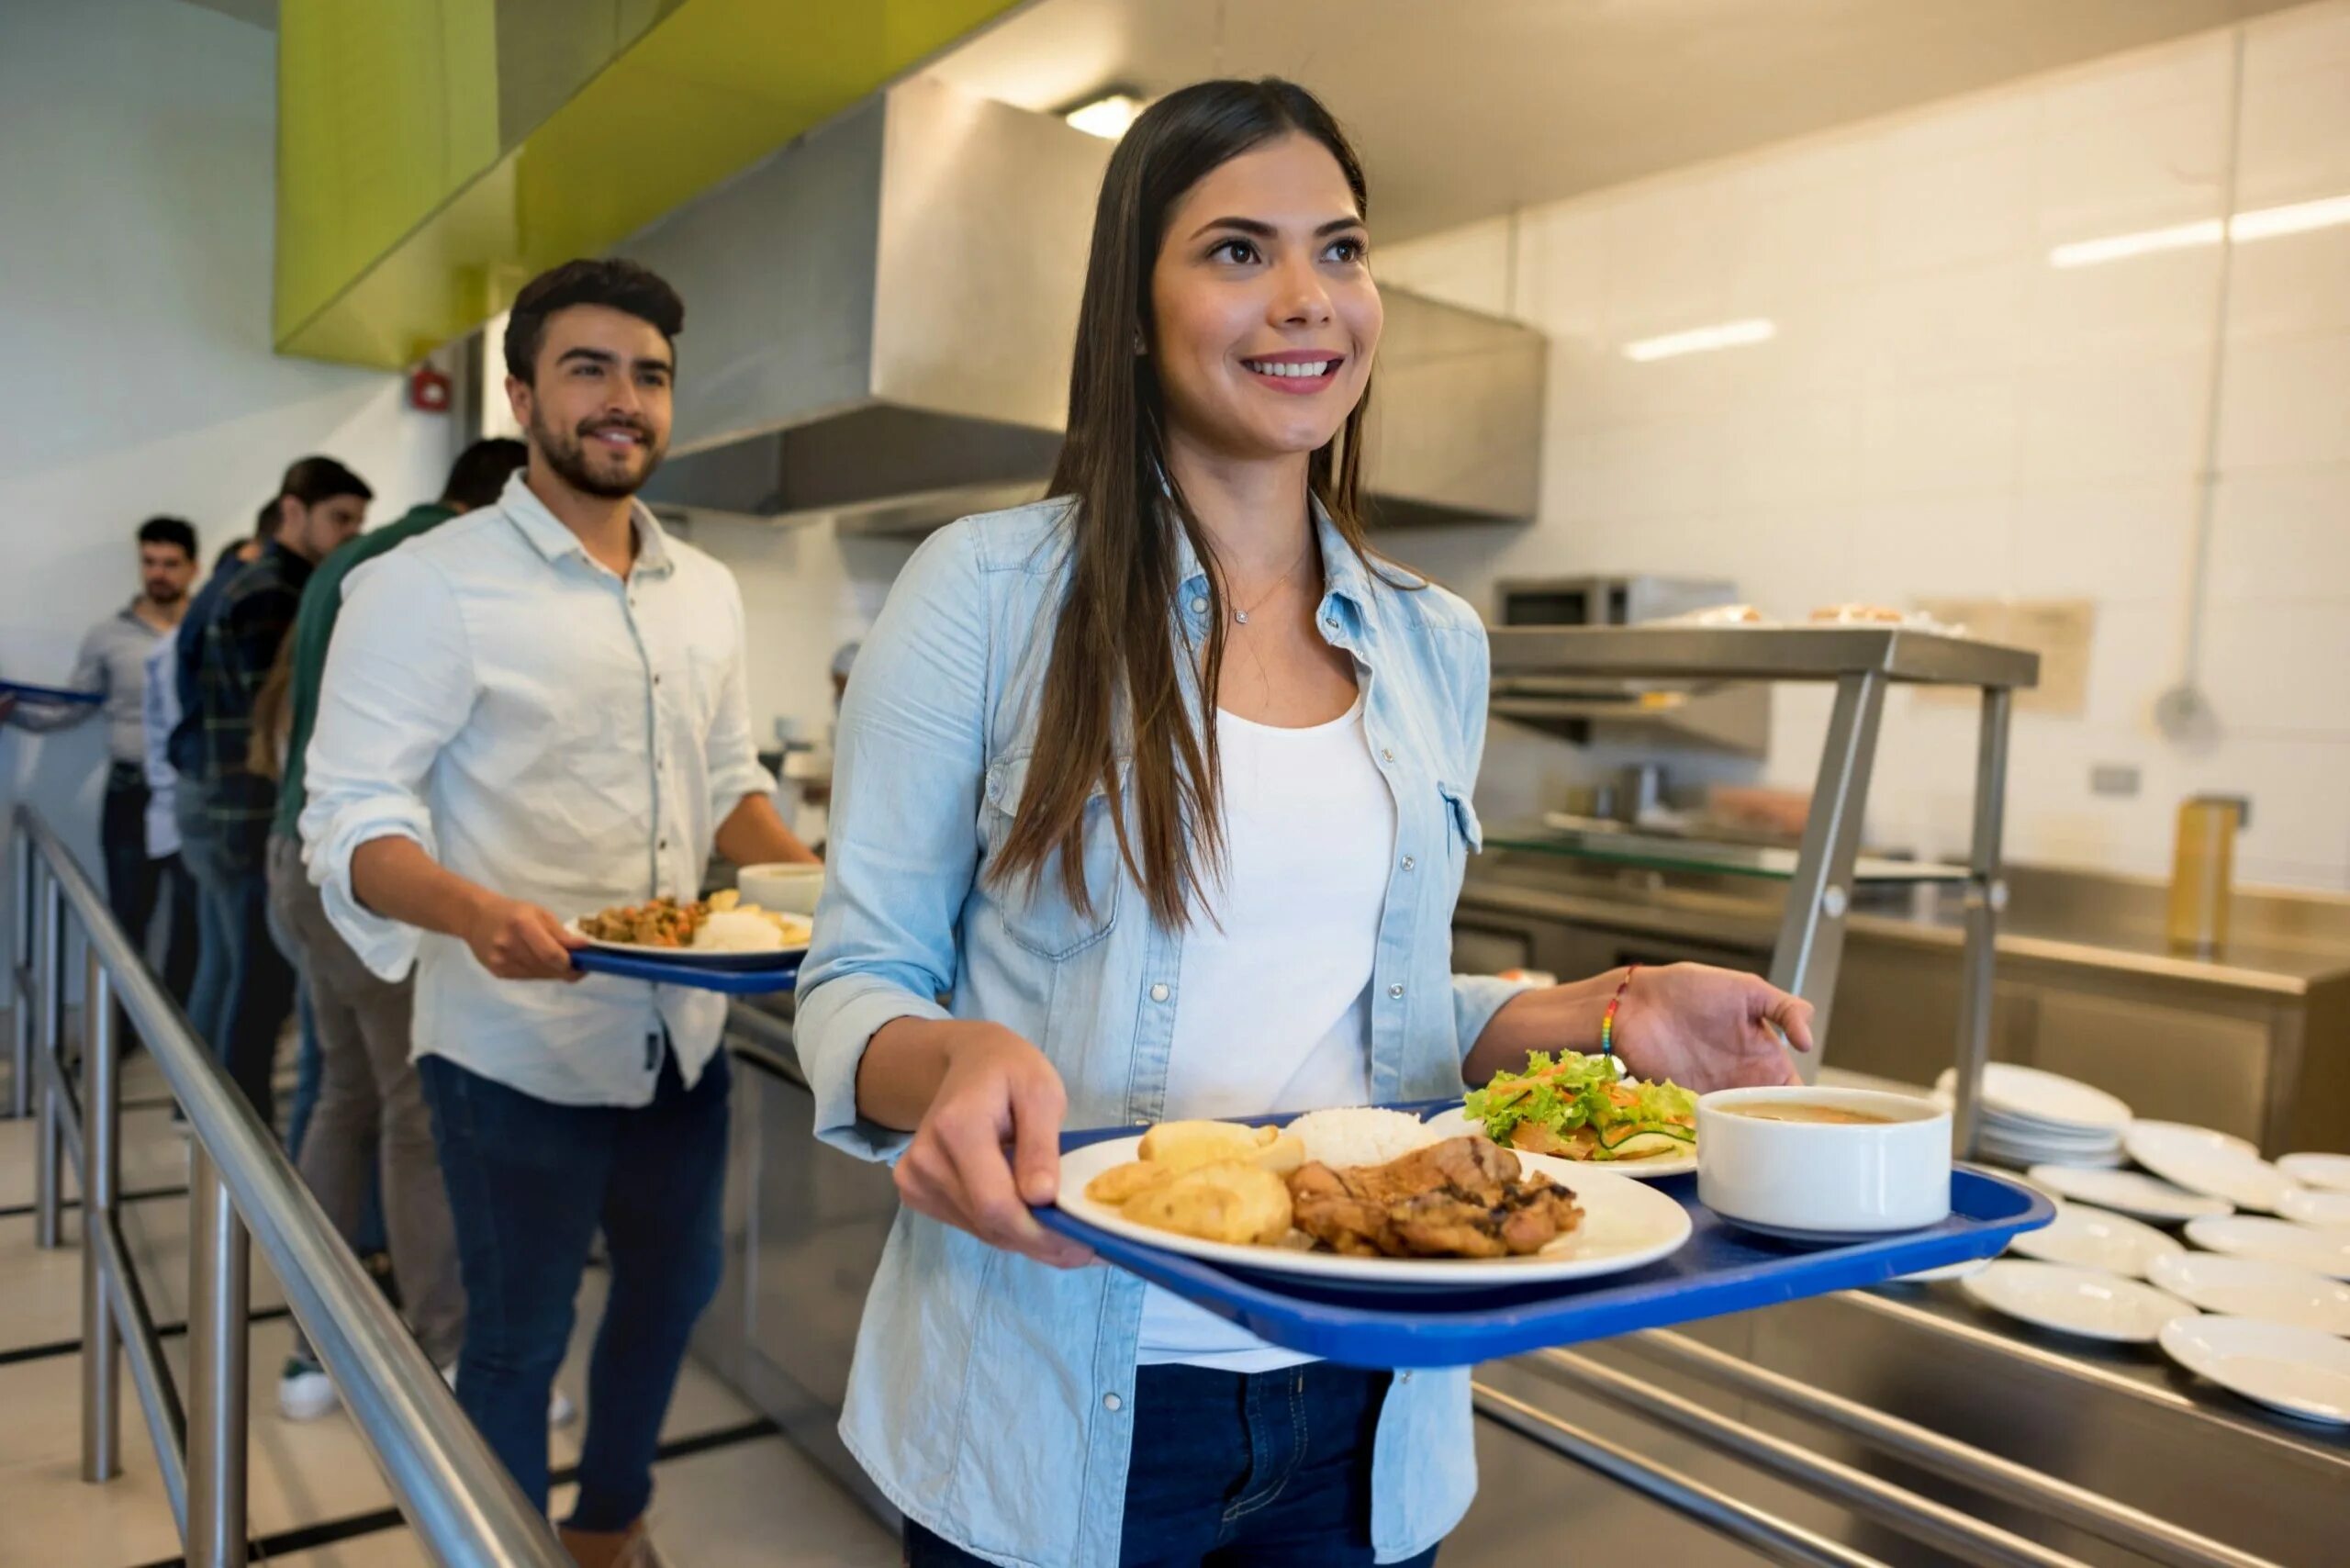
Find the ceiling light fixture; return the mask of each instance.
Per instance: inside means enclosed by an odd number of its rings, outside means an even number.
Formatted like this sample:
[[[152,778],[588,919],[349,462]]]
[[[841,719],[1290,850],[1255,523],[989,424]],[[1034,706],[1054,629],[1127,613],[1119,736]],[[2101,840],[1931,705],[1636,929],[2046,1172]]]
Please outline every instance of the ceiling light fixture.
[[[1765,319],[1747,319],[1713,325],[1628,342],[1623,348],[1624,356],[1635,362],[1643,363],[1690,353],[1758,343],[1776,337],[1775,324]]]
[[[1063,112],[1061,118],[1074,128],[1104,140],[1115,140],[1121,138],[1147,106],[1140,94],[1125,89],[1113,89]]]
[[[2077,268],[2173,250],[2219,244],[2223,236],[2238,243],[2350,224],[2350,195],[2239,212],[2223,227],[2218,218],[2158,229],[2061,244],[2050,250],[2049,263],[2059,268]]]

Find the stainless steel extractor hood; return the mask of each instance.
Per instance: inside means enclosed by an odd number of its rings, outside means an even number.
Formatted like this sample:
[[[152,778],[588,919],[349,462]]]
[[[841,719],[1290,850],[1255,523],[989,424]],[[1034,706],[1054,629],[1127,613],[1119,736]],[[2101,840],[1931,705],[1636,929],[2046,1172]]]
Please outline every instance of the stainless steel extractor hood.
[[[965,514],[1040,497],[1061,438],[1071,348],[1094,202],[1111,145],[1058,121],[920,78],[895,87],[653,225],[620,249],[669,277],[688,303],[670,459],[645,492],[656,506],[798,521],[834,518],[847,531],[913,533]],[[1530,520],[1537,503],[1546,342],[1523,325],[1389,289],[1367,458],[1373,521],[1383,526]]]

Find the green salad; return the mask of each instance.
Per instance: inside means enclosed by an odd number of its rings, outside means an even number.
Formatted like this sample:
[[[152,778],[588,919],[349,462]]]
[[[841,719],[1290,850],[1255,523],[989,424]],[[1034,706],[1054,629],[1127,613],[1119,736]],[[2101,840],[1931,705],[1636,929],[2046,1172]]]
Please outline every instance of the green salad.
[[[1618,1058],[1570,1052],[1557,1056],[1530,1052],[1524,1072],[1498,1072],[1486,1086],[1467,1095],[1465,1112],[1495,1143],[1537,1153],[1598,1161],[1649,1159],[1695,1148],[1696,1095],[1669,1081],[1641,1082],[1619,1077]]]

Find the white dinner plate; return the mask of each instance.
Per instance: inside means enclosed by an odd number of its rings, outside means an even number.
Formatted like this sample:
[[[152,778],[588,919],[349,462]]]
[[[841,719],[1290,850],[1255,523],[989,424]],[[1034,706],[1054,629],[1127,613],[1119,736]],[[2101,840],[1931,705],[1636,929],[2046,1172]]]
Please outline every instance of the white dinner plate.
[[[2329,1153],[2304,1152],[2282,1156],[2277,1163],[2284,1173],[2307,1186],[2333,1192],[2350,1193],[2350,1155]]]
[[[1140,1135],[1100,1142],[1062,1155],[1058,1206],[1076,1218],[1128,1239],[1229,1267],[1318,1278],[1353,1284],[1440,1290],[1574,1280],[1628,1271],[1669,1256],[1688,1239],[1692,1226],[1681,1204],[1642,1182],[1573,1162],[1513,1150],[1525,1170],[1540,1172],[1571,1190],[1584,1214],[1576,1229],[1538,1254],[1494,1260],[1367,1258],[1270,1246],[1259,1247],[1206,1241],[1136,1224],[1113,1208],[1085,1197],[1083,1189],[1096,1175],[1137,1158]]]
[[[2350,1337],[2350,1284],[2303,1270],[2257,1259],[2199,1252],[2181,1252],[2154,1260],[2149,1271],[2150,1282],[2206,1311],[2289,1325]]]
[[[744,951],[661,946],[606,940],[584,935],[576,920],[566,924],[566,929],[595,949],[711,969],[765,969],[807,951],[808,941],[767,950]]]
[[[2191,1220],[2187,1226],[2187,1238],[2195,1247],[2234,1256],[2257,1258],[2350,1281],[2350,1229],[2322,1229],[2266,1217],[2235,1215]]]
[[[2060,1204],[2054,1220],[2046,1226],[2020,1233],[2009,1243],[2009,1250],[2030,1258],[2137,1277],[2149,1277],[2149,1266],[2165,1256],[2186,1250],[2177,1240],[2138,1221],[2087,1206]]]
[[[2119,1169],[2127,1161],[2118,1148],[2080,1149],[2056,1144],[2013,1139],[1985,1127],[1978,1137],[1978,1148],[1986,1154],[2022,1167],[2049,1164],[2100,1169]]]
[[[2072,1148],[2118,1149],[2121,1147],[2122,1136],[2120,1132],[2103,1128],[2084,1129],[2057,1127],[2020,1122],[1988,1113],[1981,1117],[1979,1125],[1984,1132],[2015,1141]]]
[[[2128,1105],[2114,1096],[2090,1085],[2044,1070],[2012,1063],[1986,1063],[1983,1070],[1981,1102],[1986,1111],[1996,1112],[2001,1119],[2056,1130],[2119,1132],[2129,1127],[2132,1116]],[[1945,1069],[1935,1084],[1940,1092],[1954,1092],[1955,1070]]]
[[[2216,1130],[2172,1121],[2140,1119],[2132,1123],[2132,1129],[2152,1129],[2159,1136],[2188,1138],[2248,1156],[2258,1157],[2258,1148],[2249,1140]]]
[[[1573,1169],[1591,1169],[1646,1180],[1657,1180],[1693,1173],[1699,1168],[1694,1143],[1676,1151],[1641,1159],[1602,1161],[1559,1160]],[[1484,1133],[1483,1125],[1468,1117],[1463,1107],[1434,1112],[1427,1119],[1427,1125],[1449,1137]],[[1522,1156],[1524,1151],[1512,1149]]]
[[[2057,1195],[2144,1219],[2173,1224],[2199,1217],[2216,1217],[2231,1214],[2232,1206],[2223,1200],[2188,1192],[2137,1171],[2099,1170],[2055,1164],[2034,1165],[2026,1174],[2033,1184]]]
[[[2172,1318],[2196,1315],[2190,1305],[2143,1282],[2100,1271],[2052,1263],[2002,1260],[1981,1273],[1962,1282],[1960,1287],[1979,1303],[2028,1323],[2065,1333],[2118,1343],[2151,1343]]]
[[[2282,1217],[2300,1224],[2321,1227],[2350,1227],[2350,1193],[2330,1192],[2297,1187],[2282,1195],[2277,1211]]]
[[[2226,1200],[2237,1207],[2273,1212],[2296,1184],[2277,1168],[2255,1155],[2214,1143],[2198,1130],[2144,1126],[2132,1128],[2124,1139],[2125,1149],[2134,1161],[2179,1187]]]
[[[2164,1327],[2158,1338],[2165,1352],[2183,1367],[2250,1400],[2302,1419],[2350,1426],[2350,1342],[2315,1330],[2243,1317],[2207,1316],[2176,1321]]]

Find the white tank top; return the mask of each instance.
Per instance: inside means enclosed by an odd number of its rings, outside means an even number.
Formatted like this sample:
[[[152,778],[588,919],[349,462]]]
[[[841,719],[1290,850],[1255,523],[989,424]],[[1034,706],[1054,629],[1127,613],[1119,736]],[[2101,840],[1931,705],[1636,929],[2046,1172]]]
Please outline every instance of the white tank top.
[[[1371,757],[1360,696],[1348,714],[1304,730],[1270,727],[1217,711],[1227,863],[1221,882],[1210,884],[1211,916],[1197,917],[1183,937],[1166,1098],[1169,1119],[1296,1112],[1367,1103],[1370,1085],[1371,980],[1397,828],[1393,795]],[[1147,1289],[1138,1354],[1140,1364],[1183,1362],[1248,1373],[1313,1359],[1277,1348],[1155,1286]]]

